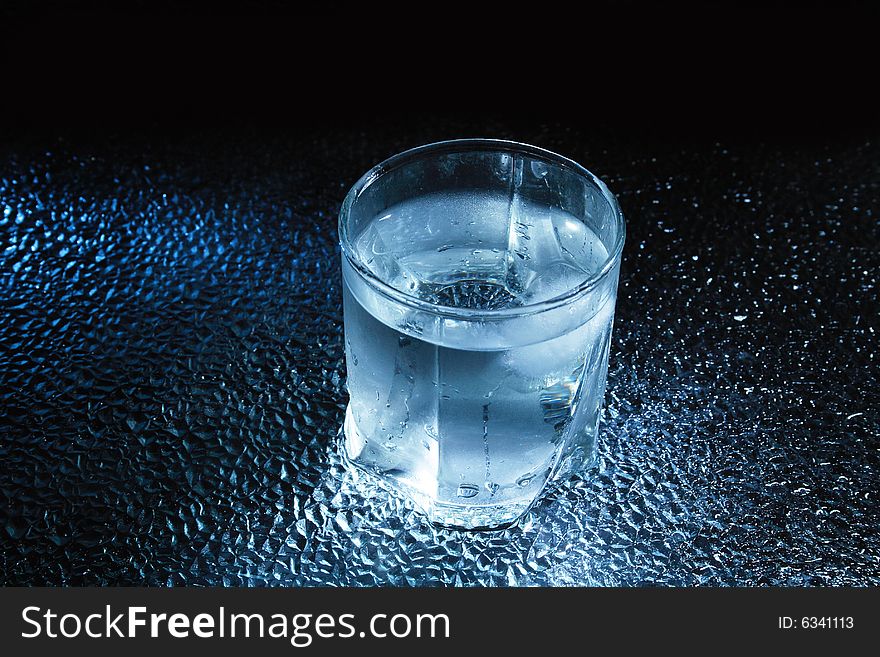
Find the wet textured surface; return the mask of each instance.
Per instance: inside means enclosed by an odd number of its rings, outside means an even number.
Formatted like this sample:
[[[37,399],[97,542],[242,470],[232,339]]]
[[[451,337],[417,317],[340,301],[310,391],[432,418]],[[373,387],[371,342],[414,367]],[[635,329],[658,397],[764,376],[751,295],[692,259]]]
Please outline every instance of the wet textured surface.
[[[518,128],[453,123],[436,132],[427,127],[395,135],[318,131],[306,140],[258,137],[122,139],[92,145],[54,140],[5,143],[0,174],[0,578],[3,584],[468,585],[589,584],[880,585],[880,455],[877,347],[880,150],[875,139],[778,145],[636,143],[554,126]],[[478,133],[530,141],[577,159],[604,179],[618,196],[628,224],[597,467],[554,491],[517,526],[501,532],[469,534],[429,527],[410,506],[343,468],[334,446],[345,405],[340,278],[334,218],[346,190],[368,166],[403,148],[443,137]]]

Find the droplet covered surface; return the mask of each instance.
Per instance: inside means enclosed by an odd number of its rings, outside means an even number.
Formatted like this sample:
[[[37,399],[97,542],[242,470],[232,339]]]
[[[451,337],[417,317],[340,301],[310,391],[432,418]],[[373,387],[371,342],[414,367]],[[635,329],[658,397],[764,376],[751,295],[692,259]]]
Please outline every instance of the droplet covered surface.
[[[880,584],[877,340],[878,142],[859,140],[787,146],[652,143],[554,126],[510,127],[452,123],[363,135],[325,131],[305,141],[255,135],[150,140],[133,137],[98,143],[13,141],[3,144],[0,195],[0,579],[5,584],[72,584],[401,585]],[[518,525],[504,531],[470,534],[432,527],[406,502],[343,467],[334,446],[346,402],[336,213],[347,188],[364,170],[389,153],[451,134],[507,135],[550,148],[584,163],[616,191],[628,223],[597,467],[549,493]]]

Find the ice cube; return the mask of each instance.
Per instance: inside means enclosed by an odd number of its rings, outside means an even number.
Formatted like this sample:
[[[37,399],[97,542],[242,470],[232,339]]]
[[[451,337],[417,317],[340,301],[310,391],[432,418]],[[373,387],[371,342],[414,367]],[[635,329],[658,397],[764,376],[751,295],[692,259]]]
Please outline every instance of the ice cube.
[[[589,274],[583,270],[572,266],[564,262],[558,261],[542,268],[540,274],[533,278],[523,293],[522,298],[525,303],[534,303],[553,299],[575,289],[589,278]]]
[[[404,252],[401,247],[399,238],[394,230],[382,226],[381,222],[373,222],[361,235],[357,240],[356,245],[359,259],[367,266],[374,275],[382,281],[402,291],[415,290],[420,281],[417,274],[400,261]]]
[[[584,357],[601,341],[610,324],[614,308],[613,303],[605,302],[590,319],[573,330],[552,339],[508,350],[504,355],[505,366],[512,372],[523,379],[526,384],[537,383],[567,376],[583,362]],[[547,330],[546,324],[541,331]]]

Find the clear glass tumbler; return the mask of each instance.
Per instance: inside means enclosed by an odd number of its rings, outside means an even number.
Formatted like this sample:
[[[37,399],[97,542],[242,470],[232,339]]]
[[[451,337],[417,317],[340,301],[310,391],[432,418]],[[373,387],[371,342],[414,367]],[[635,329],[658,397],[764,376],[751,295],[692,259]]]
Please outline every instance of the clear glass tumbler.
[[[550,481],[587,467],[593,458],[606,377],[609,347],[625,225],[616,199],[598,178],[573,161],[537,147],[501,140],[467,139],[432,144],[398,154],[368,171],[348,193],[340,213],[348,403],[342,441],[347,460],[409,494],[435,523],[469,529],[492,528],[508,525],[524,513]]]

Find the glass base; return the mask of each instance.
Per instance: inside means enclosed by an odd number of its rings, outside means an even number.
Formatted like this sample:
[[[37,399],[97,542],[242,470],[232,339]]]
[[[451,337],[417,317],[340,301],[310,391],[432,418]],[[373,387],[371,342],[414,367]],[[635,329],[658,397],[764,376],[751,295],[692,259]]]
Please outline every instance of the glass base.
[[[566,448],[562,450],[555,465],[543,485],[539,484],[532,496],[497,504],[456,504],[437,499],[437,481],[436,462],[429,458],[416,465],[405,459],[394,461],[370,453],[368,442],[359,431],[349,408],[346,413],[343,429],[338,435],[340,453],[346,463],[369,476],[378,484],[411,499],[433,524],[464,530],[485,530],[502,529],[514,523],[525,514],[553,483],[583,471],[595,463],[598,412],[585,429],[577,433],[576,439],[569,440]]]
[[[340,452],[345,462],[374,479],[379,484],[409,498],[427,517],[433,524],[463,530],[494,530],[503,529],[514,523],[527,512],[537,498],[518,503],[506,503],[490,505],[452,504],[436,500],[426,488],[426,484],[407,476],[402,468],[383,468],[362,458],[366,442],[360,434],[350,412],[347,412],[343,429],[337,436],[340,443]]]

